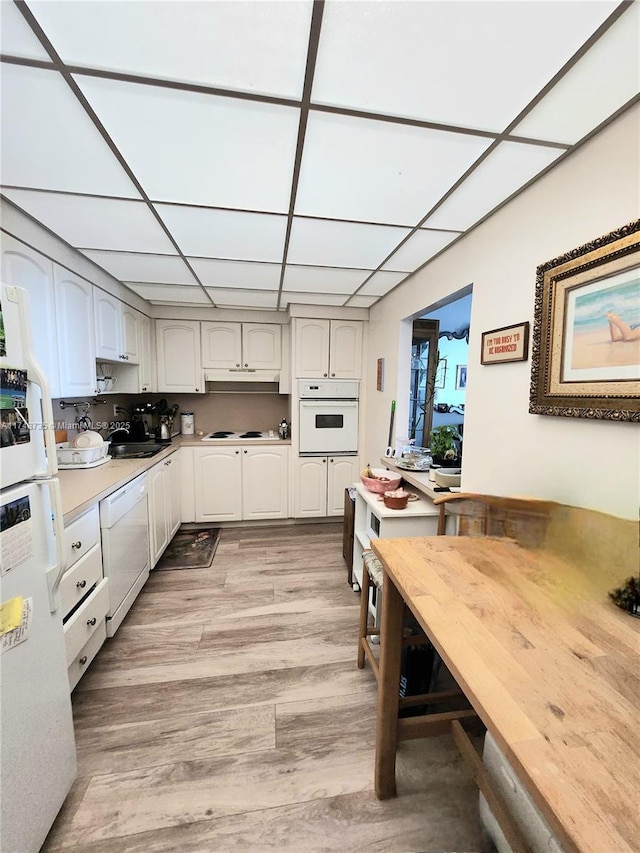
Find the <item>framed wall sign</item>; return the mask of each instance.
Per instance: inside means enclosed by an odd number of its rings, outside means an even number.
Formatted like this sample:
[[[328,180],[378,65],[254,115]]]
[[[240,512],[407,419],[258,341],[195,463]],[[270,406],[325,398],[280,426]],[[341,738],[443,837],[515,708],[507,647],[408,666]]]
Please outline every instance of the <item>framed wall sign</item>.
[[[489,364],[522,361],[526,361],[528,356],[529,322],[519,324],[483,332],[482,337],[481,364]]]
[[[640,422],[640,219],[538,267],[537,272],[529,412],[534,414]]]
[[[456,382],[455,386],[456,390],[466,389],[467,379],[467,365],[457,365],[456,372]]]

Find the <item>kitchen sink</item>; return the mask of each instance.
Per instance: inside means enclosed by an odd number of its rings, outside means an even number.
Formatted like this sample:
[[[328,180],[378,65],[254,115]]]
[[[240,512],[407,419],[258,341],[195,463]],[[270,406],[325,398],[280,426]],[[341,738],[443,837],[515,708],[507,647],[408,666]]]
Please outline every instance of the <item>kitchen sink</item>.
[[[110,456],[114,459],[122,459],[149,458],[154,456],[170,445],[144,442],[136,443],[132,443],[112,445],[109,452]]]

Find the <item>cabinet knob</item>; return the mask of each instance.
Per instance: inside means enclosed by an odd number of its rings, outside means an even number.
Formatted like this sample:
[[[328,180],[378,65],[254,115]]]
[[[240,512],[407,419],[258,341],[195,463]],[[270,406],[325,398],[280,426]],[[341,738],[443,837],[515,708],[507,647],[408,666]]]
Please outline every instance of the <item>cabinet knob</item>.
[[[330,376],[335,377],[335,373],[334,372],[330,374],[332,375]]]
[[[199,388],[195,388],[195,391],[198,392],[199,392]]]
[[[86,587],[87,581],[83,579],[84,580],[79,581],[76,583],[76,587],[80,589],[84,589]]]
[[[87,663],[88,657],[85,655],[79,659],[79,663],[82,667],[83,666]]]
[[[235,363],[237,364],[234,366],[239,367],[241,366],[240,363]]]
[[[239,450],[236,450],[235,453],[237,455],[239,454]]]
[[[247,454],[247,450],[245,448],[244,453],[245,454]]]
[[[331,463],[335,462],[334,461],[333,458],[330,458],[329,461]]]
[[[324,373],[323,376],[325,378],[329,375],[326,373]]]
[[[248,367],[248,363],[245,363],[244,366],[246,368]]]
[[[92,619],[87,620],[87,626],[91,627],[95,626],[95,625],[97,621],[96,617],[90,618]]]
[[[323,464],[326,464],[326,460],[327,462],[326,458],[323,458]]]
[[[72,544],[72,549],[80,549],[82,546],[82,542],[79,540],[73,543]]]

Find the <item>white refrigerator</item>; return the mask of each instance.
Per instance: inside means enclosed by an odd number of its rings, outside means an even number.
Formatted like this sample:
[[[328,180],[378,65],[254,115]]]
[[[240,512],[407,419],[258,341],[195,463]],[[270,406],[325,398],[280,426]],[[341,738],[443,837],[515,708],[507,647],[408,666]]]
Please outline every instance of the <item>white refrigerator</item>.
[[[64,567],[62,554],[63,526],[54,439],[52,408],[46,381],[31,352],[27,291],[0,283],[0,605],[0,850],[15,853],[38,853],[77,774],[72,714],[58,587]]]

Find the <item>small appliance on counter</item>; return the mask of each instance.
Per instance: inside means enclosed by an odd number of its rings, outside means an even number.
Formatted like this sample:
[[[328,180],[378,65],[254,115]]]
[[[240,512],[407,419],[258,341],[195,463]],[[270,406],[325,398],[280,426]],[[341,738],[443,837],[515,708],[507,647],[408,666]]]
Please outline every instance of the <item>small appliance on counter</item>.
[[[180,417],[181,423],[181,434],[186,435],[194,435],[195,433],[194,412],[182,412]]]
[[[279,439],[288,439],[290,435],[290,426],[284,417],[279,425],[278,429]]]

